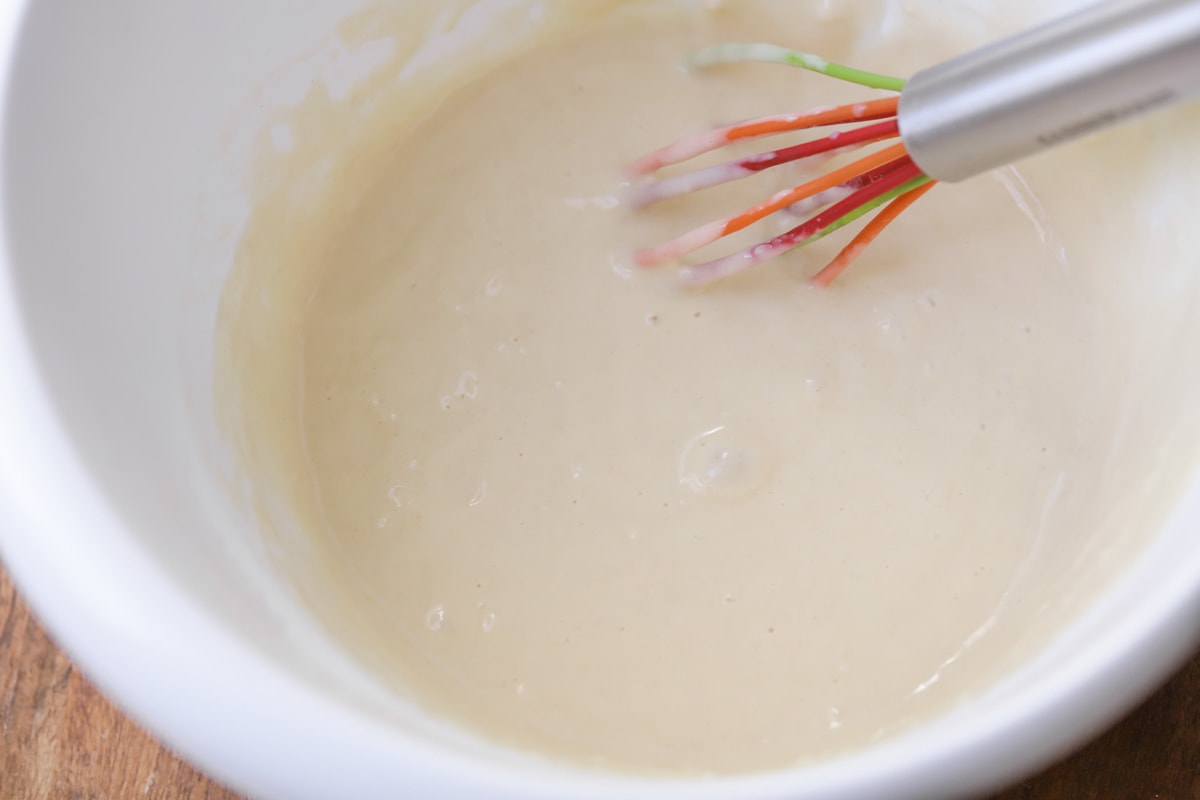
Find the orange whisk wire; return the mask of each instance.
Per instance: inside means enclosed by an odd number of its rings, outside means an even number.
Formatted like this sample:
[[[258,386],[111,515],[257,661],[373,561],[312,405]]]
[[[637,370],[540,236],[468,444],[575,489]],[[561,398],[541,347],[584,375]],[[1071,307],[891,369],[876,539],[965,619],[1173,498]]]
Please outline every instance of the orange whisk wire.
[[[936,181],[932,180],[894,199],[878,214],[871,219],[846,247],[842,249],[836,257],[809,280],[812,285],[824,289],[845,270],[887,226],[935,185]]]

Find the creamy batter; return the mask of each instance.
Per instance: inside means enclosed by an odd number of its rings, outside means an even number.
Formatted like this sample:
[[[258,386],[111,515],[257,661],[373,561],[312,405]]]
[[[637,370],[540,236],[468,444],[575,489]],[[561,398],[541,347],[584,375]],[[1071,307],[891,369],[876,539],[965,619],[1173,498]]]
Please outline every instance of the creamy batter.
[[[777,767],[867,745],[984,690],[1061,625],[1161,519],[1175,484],[1139,480],[1193,453],[1194,429],[1177,438],[1184,399],[1162,400],[1170,372],[1143,363],[1147,346],[1167,341],[1150,314],[1185,313],[1196,282],[1167,266],[1155,277],[1184,291],[1159,295],[1127,275],[1138,247],[1166,265],[1191,242],[1176,211],[1159,218],[1175,232],[1131,243],[1097,231],[1097,220],[1128,220],[1114,190],[1144,198],[1162,170],[1128,158],[1130,136],[1155,137],[1154,126],[1113,134],[1029,165],[932,192],[828,291],[809,290],[803,281],[846,241],[839,237],[702,292],[679,290],[669,273],[634,269],[629,253],[761,198],[800,177],[785,170],[636,213],[621,205],[620,165],[652,147],[713,124],[870,95],[800,71],[753,65],[688,76],[676,64],[698,45],[727,40],[773,40],[881,71],[905,73],[1024,20],[951,20],[934,4],[762,3],[581,3],[539,27],[537,11],[506,28],[512,51],[439,65],[464,77],[452,92],[392,92],[408,62],[398,56],[370,114],[389,145],[365,135],[334,151],[317,135],[289,159],[320,155],[328,183],[301,204],[285,191],[266,197],[247,234],[244,262],[227,304],[247,468],[303,535],[278,538],[281,563],[295,570],[314,609],[364,663],[435,710],[507,743],[577,761],[636,771],[715,772]],[[752,232],[759,239],[797,222],[786,218]]]

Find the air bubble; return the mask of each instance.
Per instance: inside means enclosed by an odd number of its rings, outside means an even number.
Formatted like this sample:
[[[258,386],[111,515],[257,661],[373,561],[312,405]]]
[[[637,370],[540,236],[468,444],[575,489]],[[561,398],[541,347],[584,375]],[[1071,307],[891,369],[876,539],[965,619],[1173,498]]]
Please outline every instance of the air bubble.
[[[428,629],[433,632],[440,632],[445,624],[446,616],[446,612],[444,606],[439,603],[430,608],[425,617],[425,622]]]
[[[633,267],[629,264],[624,262],[615,254],[610,257],[610,266],[614,274],[623,280],[627,280],[631,279],[634,273]]]
[[[764,448],[722,425],[705,431],[691,439],[685,446],[679,460],[678,471],[679,481],[697,494],[724,495],[742,495],[760,487],[769,472]]]
[[[897,319],[893,317],[883,317],[877,321],[877,327],[886,339],[893,344],[898,344],[903,343],[906,339],[906,334],[903,324]]]
[[[396,508],[403,508],[407,501],[407,488],[402,484],[398,484],[389,488],[387,495]]]
[[[455,391],[455,395],[460,399],[475,399],[478,395],[478,377],[476,372],[472,371],[465,371],[460,377],[458,384]]]

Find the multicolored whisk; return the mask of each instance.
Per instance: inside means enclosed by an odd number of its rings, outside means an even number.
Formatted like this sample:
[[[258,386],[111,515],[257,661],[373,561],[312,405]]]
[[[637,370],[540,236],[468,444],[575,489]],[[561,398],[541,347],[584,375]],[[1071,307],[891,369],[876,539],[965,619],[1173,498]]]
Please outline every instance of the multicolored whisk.
[[[635,188],[631,200],[639,207],[744,177],[780,165],[820,155],[874,147],[867,155],[725,219],[711,222],[635,255],[639,265],[654,266],[675,261],[786,208],[814,215],[785,233],[725,257],[684,267],[685,283],[700,286],[737,273],[802,245],[812,243],[878,210],[842,251],[810,280],[814,285],[827,286],[898,216],[940,181],[960,181],[1148,111],[1183,101],[1200,92],[1200,0],[1111,0],[917,73],[909,80],[850,68],[807,54],[768,44],[723,44],[697,53],[688,64],[694,68],[749,61],[787,64],[851,83],[896,94],[862,102],[752,120],[689,137],[648,154],[628,167],[631,177],[641,178],[735,142],[790,132],[839,126],[820,138],[690,172],[655,179]]]

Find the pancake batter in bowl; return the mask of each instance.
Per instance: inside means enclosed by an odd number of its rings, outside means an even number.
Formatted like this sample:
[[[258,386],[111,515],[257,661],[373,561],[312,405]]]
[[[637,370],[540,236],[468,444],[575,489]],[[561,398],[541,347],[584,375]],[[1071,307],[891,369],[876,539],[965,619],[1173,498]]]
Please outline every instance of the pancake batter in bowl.
[[[796,4],[766,1],[738,3],[581,3],[541,24],[538,3],[508,29],[512,52],[439,66],[464,75],[454,91],[378,93],[368,111],[379,135],[319,150],[324,190],[300,203],[288,191],[266,195],[251,221],[224,311],[245,467],[273,508],[286,506],[300,537],[279,536],[278,553],[318,615],[367,666],[443,714],[516,746],[610,768],[681,773],[773,768],[866,746],[985,690],[1066,622],[1165,514],[1174,484],[1130,481],[1194,452],[1194,430],[1166,444],[1194,387],[1161,398],[1172,372],[1143,362],[1155,317],[1187,305],[1131,286],[1125,266],[1136,249],[1095,232],[1095,219],[1115,218],[1164,173],[1145,158],[1129,163],[1129,137],[1157,135],[1146,124],[1035,163],[932,193],[828,292],[809,290],[803,281],[843,242],[824,243],[704,292],[680,291],[667,272],[634,270],[628,253],[761,198],[797,175],[769,175],[636,214],[620,205],[619,166],[653,146],[716,123],[861,97],[862,91],[780,67],[745,66],[692,77],[676,68],[682,55],[715,40],[772,40],[898,75],[977,43],[983,29],[934,7],[862,2]],[[1168,265],[1186,237],[1138,238]],[[409,77],[415,59],[397,58],[389,80]],[[1195,298],[1195,280],[1161,274]],[[292,127],[321,126],[302,106]]]

